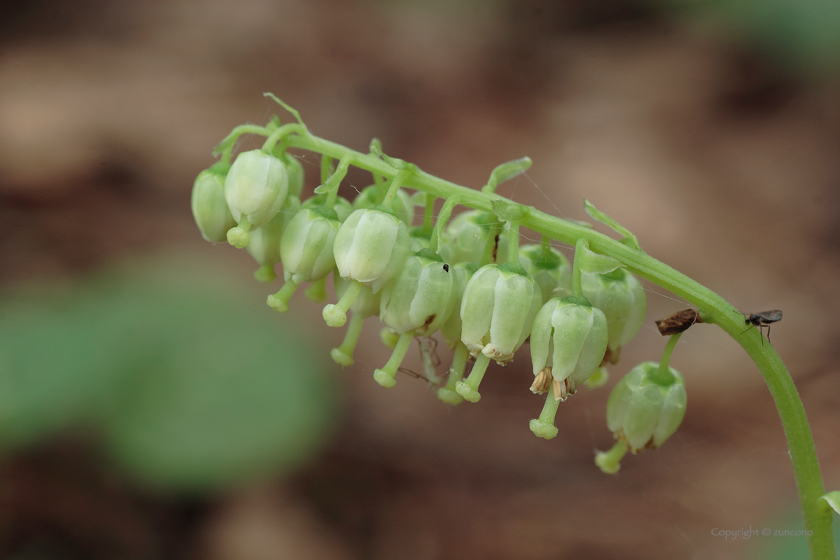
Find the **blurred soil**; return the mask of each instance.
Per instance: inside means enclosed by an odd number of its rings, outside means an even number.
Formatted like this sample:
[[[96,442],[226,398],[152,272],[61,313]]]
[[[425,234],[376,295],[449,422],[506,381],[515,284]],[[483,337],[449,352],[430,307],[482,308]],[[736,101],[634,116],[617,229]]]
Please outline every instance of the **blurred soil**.
[[[228,247],[203,245],[188,210],[193,177],[212,162],[209,151],[236,123],[265,121],[278,109],[260,93],[271,90],[301,111],[312,132],[362,150],[375,135],[388,152],[462,185],[480,186],[497,163],[528,154],[536,162],[528,174],[500,188],[501,193],[566,218],[583,219],[583,196],[635,232],[646,251],[713,289],[746,312],[783,308],[785,320],[773,327],[773,344],[790,365],[809,414],[828,487],[840,488],[840,442],[837,437],[838,241],[840,109],[837,82],[795,79],[747,50],[685,26],[637,2],[496,2],[487,5],[270,0],[141,2],[94,0],[73,2],[5,2],[0,39],[0,281],[6,287],[82,274],[129,255],[173,248],[205,255],[241,275],[243,288],[261,299],[269,289],[252,286],[250,258]],[[797,506],[791,468],[777,414],[757,372],[734,343],[711,326],[697,325],[683,338],[672,364],[685,374],[690,403],[684,425],[661,450],[627,457],[618,476],[608,477],[593,467],[593,451],[612,445],[603,417],[610,386],[639,360],[658,359],[663,343],[652,322],[689,305],[650,285],[648,324],[624,353],[608,387],[575,395],[558,413],[559,437],[549,442],[533,438],[527,424],[541,409],[541,398],[531,395],[528,359],[488,372],[480,404],[447,408],[418,380],[403,375],[389,392],[372,383],[371,371],[388,358],[369,319],[356,365],[334,374],[345,389],[343,420],[329,448],[307,469],[288,480],[259,482],[209,498],[178,498],[136,488],[100,460],[84,435],[70,434],[4,460],[0,468],[0,555],[10,558],[188,558],[213,560],[413,558],[742,558],[750,543],[713,537],[710,530],[755,527]],[[342,335],[315,326],[312,349],[322,353]],[[310,189],[317,179],[317,158],[304,154]],[[342,193],[349,196],[368,179],[352,173]],[[316,318],[318,308],[300,299],[295,305]]]

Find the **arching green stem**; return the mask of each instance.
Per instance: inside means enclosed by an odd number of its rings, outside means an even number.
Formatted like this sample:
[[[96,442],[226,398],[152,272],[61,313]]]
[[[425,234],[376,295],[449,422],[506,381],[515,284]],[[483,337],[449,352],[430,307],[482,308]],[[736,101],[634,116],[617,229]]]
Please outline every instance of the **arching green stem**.
[[[835,558],[830,516],[820,509],[817,501],[825,492],[812,436],[803,405],[790,375],[773,347],[768,344],[762,345],[757,328],[743,333],[743,317],[737,309],[714,292],[642,251],[587,227],[530,208],[520,225],[563,243],[574,245],[580,240],[585,240],[593,251],[617,259],[631,272],[668,290],[696,307],[706,322],[715,323],[741,345],[756,365],[774,399],[787,440],[807,530],[811,532],[809,544],[813,560],[825,560]],[[507,200],[494,193],[482,192],[446,181],[415,168],[403,185],[445,199],[458,194],[462,205],[486,212],[493,211],[493,202]],[[377,156],[360,153],[330,141],[316,137],[303,130],[287,138],[288,145],[338,158],[348,154],[356,156],[354,165],[387,178],[394,178],[399,172]]]

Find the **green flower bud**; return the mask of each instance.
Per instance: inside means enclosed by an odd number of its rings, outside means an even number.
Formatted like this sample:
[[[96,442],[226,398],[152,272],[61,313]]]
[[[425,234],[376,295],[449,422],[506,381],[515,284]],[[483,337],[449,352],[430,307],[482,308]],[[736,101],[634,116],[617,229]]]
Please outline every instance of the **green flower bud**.
[[[352,202],[354,210],[361,209],[371,209],[377,206],[377,200],[379,192],[377,185],[370,185],[363,188],[355,197]]]
[[[674,368],[668,368],[670,374],[664,381],[659,371],[659,364],[654,362],[644,362],[631,370],[615,387],[609,397],[607,405],[607,425],[616,438],[626,443],[634,453],[640,449],[647,447],[657,448],[678,428],[684,416],[686,408],[686,394],[682,377]]]
[[[409,252],[409,236],[406,224],[393,215],[376,209],[358,209],[341,226],[335,239],[334,254],[340,277],[355,280],[372,288],[373,293],[377,292],[400,271]]]
[[[225,181],[225,197],[234,219],[241,224],[244,218],[253,228],[262,227],[280,211],[288,194],[288,174],[283,161],[261,150],[253,150],[239,154],[231,167]]]
[[[423,250],[428,249],[430,241],[428,237],[423,235],[417,228],[414,228],[413,231],[410,231],[409,241],[409,245],[410,251],[415,253]]]
[[[246,249],[261,266],[255,273],[256,278],[262,282],[273,282],[276,278],[273,265],[281,260],[280,246],[283,233],[287,225],[300,208],[300,200],[295,196],[289,196],[280,211],[266,224],[257,230],[250,232],[248,245]]]
[[[492,214],[475,210],[470,210],[461,213],[450,222],[443,235],[440,250],[440,254],[444,261],[449,263],[470,262],[481,262],[488,242],[488,238],[495,226],[499,225],[498,219]],[[495,262],[503,262],[507,260],[507,236],[500,235],[496,252]]]
[[[284,278],[297,284],[314,281],[324,277],[335,268],[335,260],[333,250],[334,241],[340,226],[334,211],[303,208],[290,221],[280,242],[280,254],[284,269]]]
[[[609,380],[610,375],[606,367],[600,367],[585,381],[585,385],[590,389],[596,389],[601,387],[605,385]]]
[[[542,297],[539,288],[531,277],[512,271],[505,265],[486,265],[478,270],[472,277],[465,288],[460,312],[462,321],[462,330],[461,339],[473,356],[481,353],[501,364],[512,360],[514,353],[529,336],[534,319],[542,303]]]
[[[447,320],[440,328],[442,334],[447,345],[451,349],[455,349],[461,339],[462,322],[461,318],[460,309],[465,289],[467,284],[475,271],[474,265],[470,263],[459,263],[454,265],[450,265],[450,272],[453,277],[453,287],[451,292],[452,306],[453,311]]]
[[[583,383],[599,368],[607,347],[608,330],[606,318],[601,310],[591,306],[583,299],[569,298],[552,298],[541,308],[533,323],[530,346],[535,381],[530,390],[536,393],[543,393],[552,387],[555,400],[564,400],[576,391],[577,386]]]
[[[397,194],[393,199],[391,205],[391,209],[399,219],[408,226],[412,226],[414,215],[414,206],[409,195],[402,189],[398,189]],[[373,185],[365,188],[357,195],[353,201],[353,208],[357,210],[360,209],[372,209],[377,205],[378,187]]]
[[[618,363],[621,348],[637,334],[644,321],[647,307],[644,289],[639,281],[631,274],[621,268],[607,274],[581,274],[581,283],[584,296],[596,307],[602,310],[607,319],[609,335],[608,345],[609,351],[607,358],[610,363]]]
[[[540,287],[544,303],[553,297],[563,298],[572,295],[572,270],[566,257],[559,251],[553,248],[546,250],[539,244],[521,246],[519,250],[520,263]]]
[[[198,175],[194,183],[191,199],[192,212],[197,225],[204,239],[216,243],[222,242],[226,240],[227,231],[236,225],[226,201],[224,188],[225,176],[212,168],[203,171]]]
[[[340,196],[336,198],[333,208],[337,215],[339,223],[343,223],[350,215],[354,210],[351,203],[346,199]],[[326,202],[327,198],[327,194],[321,194],[309,198],[303,202],[303,208],[313,208],[317,206],[323,206]]]
[[[352,214],[354,210],[351,203],[346,199],[342,197],[337,197],[333,208],[337,214],[339,222],[342,223]]]
[[[305,175],[303,167],[298,158],[287,152],[285,152],[282,158],[283,163],[285,164],[288,177],[288,194],[293,196],[300,197],[305,181]]]
[[[444,232],[440,252],[442,258],[447,262],[453,263],[468,262],[480,262],[484,251],[490,226],[482,219],[488,214],[475,210],[468,210],[457,215],[447,226]]]
[[[448,265],[435,258],[429,258],[421,253],[408,256],[402,269],[393,281],[386,285],[382,291],[380,320],[398,334],[414,331],[417,336],[430,336],[447,320],[453,309],[454,302],[451,296],[453,281],[453,275]]]

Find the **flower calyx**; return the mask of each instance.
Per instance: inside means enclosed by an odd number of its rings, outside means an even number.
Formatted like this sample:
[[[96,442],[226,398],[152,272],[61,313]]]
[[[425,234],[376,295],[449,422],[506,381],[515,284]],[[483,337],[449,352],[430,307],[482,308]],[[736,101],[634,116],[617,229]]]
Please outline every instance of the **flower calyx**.
[[[564,401],[597,370],[600,365],[607,347],[607,321],[602,311],[590,305],[586,298],[576,298],[571,296],[566,298],[551,298],[539,311],[532,326],[530,349],[535,380],[531,387],[533,393],[543,393],[551,389],[554,400]]]
[[[194,219],[204,239],[214,243],[222,242],[226,240],[227,231],[233,228],[236,224],[225,199],[224,185],[229,165],[219,162],[199,173],[195,180],[191,196],[191,207]]]
[[[442,262],[438,256],[426,248],[407,257],[400,273],[382,289],[380,320],[398,335],[413,330],[417,336],[429,336],[436,331],[446,322],[453,310],[454,302],[451,297],[454,279],[449,265]]]
[[[280,211],[288,194],[288,173],[282,160],[260,149],[241,153],[233,163],[225,179],[225,197],[233,217],[239,225],[227,233],[228,242],[240,249],[248,245],[250,229],[262,227]]]
[[[631,273],[619,268],[608,273],[600,274],[582,274],[581,283],[583,293],[594,306],[602,310],[607,319],[609,335],[607,363],[615,364],[619,360],[621,348],[634,338],[643,324],[647,308],[647,302],[643,286]]]
[[[496,265],[484,265],[472,276],[465,289],[460,310],[462,323],[461,339],[473,356],[481,353],[501,364],[512,360],[514,353],[530,334],[533,321],[540,307],[542,299],[539,287],[535,284],[533,279],[522,271],[512,270],[517,267],[508,264]]]
[[[632,369],[616,386],[610,394],[607,405],[607,425],[617,439],[625,443],[633,453],[645,448],[658,448],[676,431],[684,416],[686,409],[686,395],[683,378],[677,370],[668,367],[669,374],[664,380],[660,374],[660,364],[655,362],[643,362]]]

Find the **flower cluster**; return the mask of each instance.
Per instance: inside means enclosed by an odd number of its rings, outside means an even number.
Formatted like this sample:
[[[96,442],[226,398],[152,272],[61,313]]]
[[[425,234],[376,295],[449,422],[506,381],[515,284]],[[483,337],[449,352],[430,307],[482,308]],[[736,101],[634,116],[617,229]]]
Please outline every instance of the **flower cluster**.
[[[621,349],[638,333],[646,313],[645,293],[639,281],[612,258],[593,252],[583,240],[576,247],[573,267],[545,235],[540,243],[520,246],[519,224],[529,209],[500,199],[489,209],[469,209],[448,220],[461,199],[449,196],[435,221],[435,197],[419,189],[410,195],[404,187],[423,175],[414,165],[386,156],[373,142],[370,155],[383,165],[352,202],[338,196],[338,188],[351,165],[359,165],[359,154],[349,151],[338,161],[325,155],[322,159],[321,183],[310,197],[303,198],[304,170],[282,139],[308,133],[303,123],[281,126],[276,118],[259,132],[269,138],[261,149],[243,152],[230,164],[234,133],[220,146],[223,160],[198,175],[193,188],[192,211],[204,239],[246,249],[259,264],[255,276],[261,282],[275,281],[279,262],[285,283],[266,302],[280,313],[288,311],[290,299],[300,284],[310,284],[305,296],[314,301],[325,302],[327,277],[333,276],[337,300],[322,309],[327,326],[348,328],[343,342],[330,355],[341,366],[352,365],[364,318],[377,315],[384,326],[382,339],[394,351],[385,365],[374,371],[374,380],[384,387],[392,387],[412,340],[431,337],[438,331],[455,356],[437,395],[449,404],[480,401],[479,386],[491,361],[503,366],[514,358],[529,338],[534,380],[522,386],[547,395],[541,415],[530,426],[535,435],[549,439],[557,435],[554,420],[558,406],[584,384],[595,387],[606,382],[606,365],[618,363]],[[679,373],[650,374],[659,367],[646,362],[636,368],[615,388],[609,402],[608,423],[624,451],[659,445],[676,429],[686,405]],[[528,158],[498,166],[483,190],[491,193],[496,185],[529,167]],[[615,472],[619,450],[612,454],[612,463],[600,458],[602,469]],[[431,360],[425,360],[427,380],[438,382]],[[416,206],[426,207],[422,223],[414,224]],[[601,214],[588,204],[587,211],[601,222]]]

